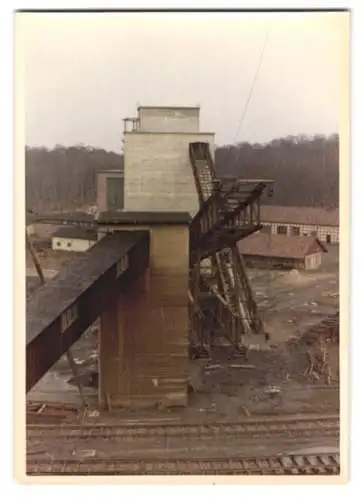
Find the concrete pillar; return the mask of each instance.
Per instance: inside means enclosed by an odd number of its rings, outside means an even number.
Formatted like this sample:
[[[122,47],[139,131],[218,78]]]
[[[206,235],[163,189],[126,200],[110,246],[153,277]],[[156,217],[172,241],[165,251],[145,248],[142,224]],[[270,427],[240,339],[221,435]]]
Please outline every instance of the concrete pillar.
[[[119,390],[115,398],[114,404],[118,406],[145,407],[158,405],[171,406],[185,406],[187,402],[188,326],[188,313],[185,295],[187,286],[187,276],[156,276],[148,269],[145,274],[129,287],[128,292],[121,297],[121,328],[125,333],[123,338],[122,369],[119,374]],[[184,295],[181,299],[171,290],[171,286],[178,289],[183,289]]]
[[[173,227],[162,225],[151,228],[150,266],[118,296],[114,298],[102,315],[100,323],[99,400],[101,406],[111,409],[119,407],[182,406],[187,405],[188,355],[188,330],[189,326],[188,303],[189,251],[189,229],[187,225]]]
[[[102,314],[100,318],[99,345],[99,392],[98,397],[100,407],[105,408],[112,409],[113,402],[119,389],[119,380],[118,380],[122,362],[122,332],[120,318],[120,296],[116,296]]]

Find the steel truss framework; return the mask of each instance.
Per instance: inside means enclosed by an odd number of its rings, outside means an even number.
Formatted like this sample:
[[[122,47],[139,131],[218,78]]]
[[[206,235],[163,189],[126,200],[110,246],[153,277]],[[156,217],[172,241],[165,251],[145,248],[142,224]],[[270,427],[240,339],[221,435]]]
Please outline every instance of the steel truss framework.
[[[261,229],[260,212],[260,198],[264,191],[272,185],[271,180],[245,180],[234,178],[217,178],[208,143],[195,142],[189,144],[189,153],[200,204],[200,209],[191,222],[190,235],[190,276],[189,299],[190,321],[190,344],[197,349],[208,350],[212,347],[217,336],[224,336],[234,347],[241,349],[242,335],[264,334],[264,327],[259,315],[253,292],[247,274],[243,258],[237,247],[238,241]]]

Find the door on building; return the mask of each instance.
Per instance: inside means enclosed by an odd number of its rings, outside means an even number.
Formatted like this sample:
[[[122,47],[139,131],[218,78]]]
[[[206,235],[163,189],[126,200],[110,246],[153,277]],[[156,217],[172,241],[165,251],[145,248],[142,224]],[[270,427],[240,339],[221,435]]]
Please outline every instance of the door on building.
[[[109,177],[111,178],[107,178],[107,204],[108,210],[124,209],[124,179],[120,177],[121,178],[113,178]]]
[[[328,234],[326,236],[326,242],[327,244],[331,244],[331,236],[332,235]]]

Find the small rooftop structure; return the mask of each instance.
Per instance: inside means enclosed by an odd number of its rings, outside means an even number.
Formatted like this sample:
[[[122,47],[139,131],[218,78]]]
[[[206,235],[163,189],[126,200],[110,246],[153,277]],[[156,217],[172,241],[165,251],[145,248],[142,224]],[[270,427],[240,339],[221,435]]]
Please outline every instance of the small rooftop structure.
[[[135,132],[146,133],[150,132],[155,133],[159,132],[163,133],[167,132],[172,133],[186,133],[199,131],[199,124],[200,106],[148,106],[140,105],[137,109],[137,116],[124,118],[124,133],[131,132]]]

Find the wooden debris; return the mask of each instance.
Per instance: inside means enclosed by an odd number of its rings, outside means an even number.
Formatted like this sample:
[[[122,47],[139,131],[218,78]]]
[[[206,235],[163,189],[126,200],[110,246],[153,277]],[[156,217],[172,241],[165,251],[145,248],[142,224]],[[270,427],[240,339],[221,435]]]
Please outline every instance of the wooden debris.
[[[96,454],[96,450],[94,449],[78,449],[80,450],[74,449],[72,453],[72,455],[77,456],[84,458],[94,457]]]
[[[324,377],[327,384],[331,384],[332,379],[331,372],[329,365],[328,356],[325,340],[321,338],[318,346],[314,349],[307,350],[308,364],[304,373],[304,377],[313,378],[318,380],[322,377]]]
[[[39,414],[43,412],[46,407],[46,404],[45,403],[41,405],[39,409],[38,409],[36,413]]]
[[[269,395],[272,396],[280,394],[281,390],[278,386],[274,386],[272,385],[265,388],[264,393]]]
[[[246,416],[249,417],[250,417],[251,413],[250,415],[250,412],[246,406],[241,406],[241,409]]]
[[[100,416],[100,412],[97,410],[89,410],[88,413],[88,417],[90,417],[94,418]]]

